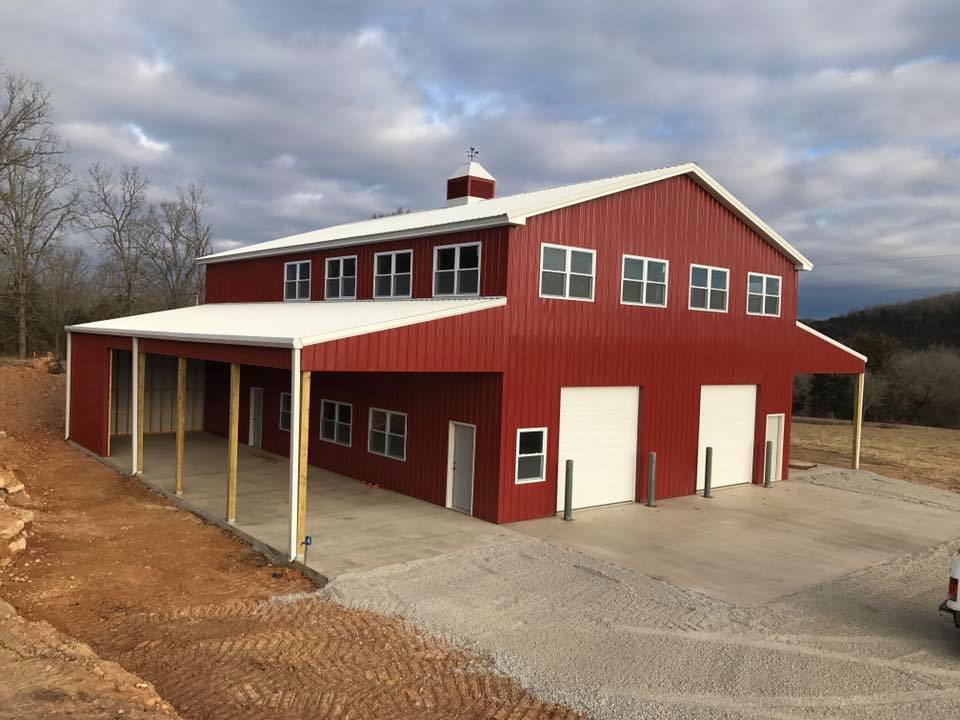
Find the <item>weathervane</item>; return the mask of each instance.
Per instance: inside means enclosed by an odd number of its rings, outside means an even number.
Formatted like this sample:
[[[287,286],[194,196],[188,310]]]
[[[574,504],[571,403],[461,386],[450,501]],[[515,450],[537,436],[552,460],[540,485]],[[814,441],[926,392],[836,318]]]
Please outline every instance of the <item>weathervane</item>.
[[[471,145],[467,152],[467,156],[470,161],[475,160],[479,154],[479,150],[472,146]]]

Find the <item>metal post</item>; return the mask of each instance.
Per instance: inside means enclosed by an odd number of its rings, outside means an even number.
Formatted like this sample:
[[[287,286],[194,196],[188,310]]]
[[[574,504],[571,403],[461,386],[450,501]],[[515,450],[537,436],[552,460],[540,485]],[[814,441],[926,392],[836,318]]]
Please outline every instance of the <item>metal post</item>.
[[[713,451],[712,447],[706,447],[705,466],[704,487],[703,496],[705,498],[712,498],[712,471]]]
[[[656,472],[656,453],[651,451],[648,455],[647,493],[647,499],[646,503],[647,507],[656,507],[655,498]]]
[[[765,464],[764,487],[771,487],[773,443],[774,442],[768,440],[766,443]]]
[[[567,459],[565,465],[565,485],[564,510],[563,519],[566,521],[573,521],[572,512],[573,477],[574,461],[571,459]]]

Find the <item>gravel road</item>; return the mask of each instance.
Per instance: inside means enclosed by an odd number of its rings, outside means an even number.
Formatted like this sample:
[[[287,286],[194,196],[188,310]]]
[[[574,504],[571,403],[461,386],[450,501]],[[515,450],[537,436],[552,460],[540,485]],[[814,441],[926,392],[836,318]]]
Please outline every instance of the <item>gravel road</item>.
[[[322,592],[345,605],[400,615],[465,647],[491,657],[497,668],[544,698],[561,702],[597,718],[778,718],[782,720],[821,718],[955,718],[960,712],[960,633],[935,611],[945,592],[947,572],[958,543],[952,542],[874,566],[762,606],[742,607],[635,573],[559,545],[526,538],[513,542],[338,578]],[[865,474],[834,473],[805,479],[858,492],[882,492],[886,496],[960,511],[956,495]]]

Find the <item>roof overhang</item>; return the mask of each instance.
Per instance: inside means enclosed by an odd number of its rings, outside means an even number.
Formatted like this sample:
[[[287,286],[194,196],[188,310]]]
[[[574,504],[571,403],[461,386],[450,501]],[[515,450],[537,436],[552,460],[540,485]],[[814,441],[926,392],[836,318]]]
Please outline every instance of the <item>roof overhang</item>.
[[[67,331],[117,336],[266,347],[299,348],[393,329],[504,306],[506,297],[481,297],[475,298],[380,300],[281,303],[214,303],[69,326]]]
[[[796,325],[797,331],[792,356],[794,372],[814,374],[860,374],[865,372],[868,357],[797,320]]]

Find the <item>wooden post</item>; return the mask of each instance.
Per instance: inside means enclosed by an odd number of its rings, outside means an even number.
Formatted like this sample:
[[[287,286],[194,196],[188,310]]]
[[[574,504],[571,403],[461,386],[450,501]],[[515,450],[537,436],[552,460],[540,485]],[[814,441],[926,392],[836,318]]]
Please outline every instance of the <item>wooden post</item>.
[[[186,358],[178,357],[177,383],[176,453],[175,490],[177,496],[182,495],[183,485],[184,447],[185,441],[185,405],[186,383],[186,372],[187,362]]]
[[[239,396],[240,380],[240,366],[236,363],[231,363],[230,370],[230,399],[228,441],[228,480],[226,518],[229,523],[235,523],[236,515],[237,473],[238,451]]]
[[[863,411],[864,373],[860,373],[856,377],[855,397],[854,402],[853,432],[852,449],[852,469],[860,469],[860,464],[862,428]]]
[[[139,474],[143,472],[144,443],[144,407],[146,364],[145,366],[146,354],[138,351],[137,358],[138,365],[137,386],[135,390],[137,394],[137,444],[136,473]]]
[[[298,532],[297,536],[298,548],[302,546],[306,531],[307,490],[309,430],[310,396],[311,373],[305,370],[301,375],[301,397],[299,431],[300,435],[298,471],[299,475],[298,488]]]

